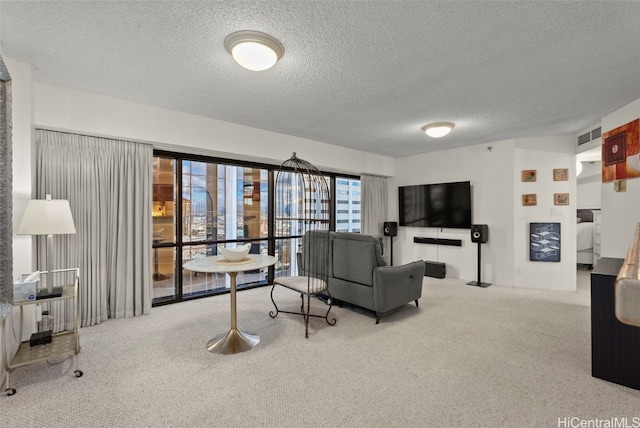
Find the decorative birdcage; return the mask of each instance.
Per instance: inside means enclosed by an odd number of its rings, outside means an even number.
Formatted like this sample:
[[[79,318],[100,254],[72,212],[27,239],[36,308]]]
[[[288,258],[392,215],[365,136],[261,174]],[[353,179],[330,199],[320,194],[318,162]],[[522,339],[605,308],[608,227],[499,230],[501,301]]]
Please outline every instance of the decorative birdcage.
[[[329,227],[331,202],[328,180],[313,164],[298,158],[295,154],[281,165],[275,176],[275,231],[278,262],[274,283],[270,296],[276,310],[269,313],[273,319],[281,312],[303,316],[305,327],[305,337],[308,338],[309,320],[312,317],[324,318],[329,325],[336,325],[336,318],[328,319],[331,308],[331,300],[328,288],[328,278],[330,262],[330,232]],[[274,291],[278,285],[300,293],[302,303],[299,311],[284,310],[279,308],[274,299]],[[324,315],[311,313],[311,297],[319,297],[329,307]]]

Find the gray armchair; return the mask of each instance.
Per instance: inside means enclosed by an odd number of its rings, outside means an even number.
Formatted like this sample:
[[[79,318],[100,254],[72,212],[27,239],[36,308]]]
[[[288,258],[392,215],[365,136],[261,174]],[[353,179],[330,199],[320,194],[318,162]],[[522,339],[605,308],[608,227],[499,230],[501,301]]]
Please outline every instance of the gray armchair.
[[[375,312],[377,325],[382,317],[401,308],[405,304],[413,301],[418,307],[418,300],[421,296],[423,279],[425,266],[422,260],[417,261],[400,266],[387,266],[383,256],[381,238],[356,233],[338,232],[332,234],[331,268],[328,282],[328,286],[331,296],[335,301],[348,303],[368,309]]]

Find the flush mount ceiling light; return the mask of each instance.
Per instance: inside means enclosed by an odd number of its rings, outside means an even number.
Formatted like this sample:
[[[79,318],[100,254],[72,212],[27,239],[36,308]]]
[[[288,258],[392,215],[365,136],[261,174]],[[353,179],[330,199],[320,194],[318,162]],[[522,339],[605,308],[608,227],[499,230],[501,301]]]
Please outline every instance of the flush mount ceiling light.
[[[455,124],[451,122],[438,122],[434,123],[428,124],[422,127],[422,130],[429,136],[433,138],[439,138],[444,136],[448,134],[453,128]]]
[[[254,71],[262,71],[270,68],[284,55],[284,47],[277,39],[267,34],[254,31],[238,31],[227,36],[224,42],[225,49],[233,56],[234,60],[244,68]]]

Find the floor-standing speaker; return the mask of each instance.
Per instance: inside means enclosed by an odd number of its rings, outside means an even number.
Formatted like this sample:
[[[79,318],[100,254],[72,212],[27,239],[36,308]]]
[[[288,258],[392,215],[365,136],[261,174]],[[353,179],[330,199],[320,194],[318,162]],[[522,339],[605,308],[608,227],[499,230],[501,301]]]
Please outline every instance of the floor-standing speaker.
[[[466,284],[473,285],[483,287],[487,287],[491,285],[490,283],[482,282],[481,279],[481,244],[488,242],[488,225],[484,224],[471,225],[471,241],[477,243],[477,281],[471,281]]]
[[[397,236],[397,232],[398,222],[384,222],[383,228],[383,232],[385,236],[390,236],[390,258],[389,262],[390,266],[393,266],[393,237]]]

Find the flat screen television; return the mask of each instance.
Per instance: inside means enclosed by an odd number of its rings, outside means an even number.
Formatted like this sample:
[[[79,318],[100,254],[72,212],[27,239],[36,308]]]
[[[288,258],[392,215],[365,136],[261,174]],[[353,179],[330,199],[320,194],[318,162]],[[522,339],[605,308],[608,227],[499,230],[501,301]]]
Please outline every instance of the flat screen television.
[[[399,226],[455,228],[470,229],[472,223],[471,202],[471,186],[469,181],[403,186],[398,187],[399,213]]]

